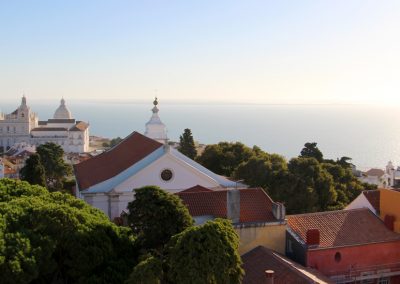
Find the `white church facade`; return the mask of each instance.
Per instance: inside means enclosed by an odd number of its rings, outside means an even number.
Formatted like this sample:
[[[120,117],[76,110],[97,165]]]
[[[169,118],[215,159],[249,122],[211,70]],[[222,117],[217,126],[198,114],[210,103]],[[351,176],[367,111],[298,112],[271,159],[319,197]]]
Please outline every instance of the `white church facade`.
[[[153,115],[150,122],[146,124],[146,136],[135,131],[114,147],[95,157],[75,165],[74,169],[77,183],[77,195],[93,206],[100,209],[112,219],[119,217],[126,208],[128,203],[134,199],[134,189],[149,185],[154,185],[174,193],[199,185],[208,188],[235,188],[244,186],[212,172],[168,145],[165,125],[160,126],[161,121],[158,116],[158,112],[153,110]]]
[[[0,148],[6,151],[16,144],[23,143],[29,144],[35,146],[50,142],[56,143],[62,147],[65,152],[70,153],[80,153],[89,151],[89,124],[85,122],[76,120],[72,117],[71,113],[67,107],[63,98],[60,105],[55,112],[53,118],[46,121],[39,121],[37,114],[33,112],[27,104],[25,96],[24,96],[19,107],[13,112],[9,114],[4,114],[0,113]]]

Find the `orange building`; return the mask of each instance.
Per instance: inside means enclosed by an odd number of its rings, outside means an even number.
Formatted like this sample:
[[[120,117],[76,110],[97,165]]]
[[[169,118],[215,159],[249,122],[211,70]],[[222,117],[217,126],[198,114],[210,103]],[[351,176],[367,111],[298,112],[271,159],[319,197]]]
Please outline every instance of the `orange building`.
[[[380,206],[379,210],[380,210],[379,214],[380,218],[384,221],[387,226],[395,231],[395,232],[400,233],[400,192],[395,190],[389,189],[379,189],[380,195]]]

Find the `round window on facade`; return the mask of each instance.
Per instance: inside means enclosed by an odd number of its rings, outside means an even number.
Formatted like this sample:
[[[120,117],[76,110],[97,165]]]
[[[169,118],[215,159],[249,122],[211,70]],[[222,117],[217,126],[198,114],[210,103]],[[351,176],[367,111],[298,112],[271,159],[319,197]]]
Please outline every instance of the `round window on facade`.
[[[336,252],[335,256],[334,257],[334,258],[336,262],[340,262],[341,260],[341,253],[340,252]]]
[[[169,169],[164,169],[161,173],[161,179],[165,181],[170,181],[172,179],[173,175],[172,171]]]

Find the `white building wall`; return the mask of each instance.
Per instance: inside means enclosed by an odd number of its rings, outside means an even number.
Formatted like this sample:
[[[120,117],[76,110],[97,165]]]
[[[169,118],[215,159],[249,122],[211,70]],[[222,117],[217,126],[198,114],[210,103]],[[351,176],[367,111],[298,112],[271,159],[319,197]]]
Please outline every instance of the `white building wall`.
[[[89,204],[99,209],[104,212],[107,216],[110,216],[109,203],[109,196],[103,193],[96,193],[98,194],[94,194],[86,195],[84,196],[84,200]]]
[[[134,189],[149,185],[154,185],[171,192],[175,192],[192,187],[192,186],[199,185],[210,188],[220,186],[217,182],[183,162],[168,154],[166,154],[156,161],[119,185],[114,188],[118,192],[130,192]],[[170,169],[173,173],[173,178],[169,181],[163,181],[160,175],[164,169]]]

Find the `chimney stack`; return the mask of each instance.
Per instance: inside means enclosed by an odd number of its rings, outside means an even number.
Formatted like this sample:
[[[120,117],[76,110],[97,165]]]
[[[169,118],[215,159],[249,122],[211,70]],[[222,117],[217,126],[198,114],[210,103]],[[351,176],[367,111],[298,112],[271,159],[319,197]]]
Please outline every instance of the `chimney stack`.
[[[272,270],[265,270],[266,281],[264,282],[267,284],[273,284],[274,282],[274,271]]]
[[[236,189],[230,189],[232,190],[227,190],[227,215],[228,219],[232,220],[233,223],[239,223],[240,221],[240,190]]]
[[[272,207],[272,212],[274,216],[277,220],[282,221],[285,219],[286,212],[285,208],[283,204],[278,202],[273,202]]]

